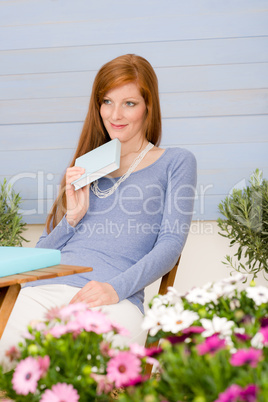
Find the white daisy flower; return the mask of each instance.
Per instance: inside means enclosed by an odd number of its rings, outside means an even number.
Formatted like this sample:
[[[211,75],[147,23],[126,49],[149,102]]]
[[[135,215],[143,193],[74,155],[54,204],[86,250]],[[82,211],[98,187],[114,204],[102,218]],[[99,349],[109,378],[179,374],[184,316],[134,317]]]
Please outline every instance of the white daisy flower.
[[[182,304],[181,297],[182,295],[174,288],[172,287],[168,287],[168,291],[166,295],[165,295],[168,300],[169,304],[175,304],[179,302],[181,302]]]
[[[212,291],[216,294],[218,298],[224,296],[228,296],[233,293],[236,288],[236,286],[232,284],[221,282],[216,282],[218,283],[214,283],[212,287]]]
[[[162,317],[161,321],[162,325],[162,329],[166,332],[178,333],[180,331],[191,326],[199,317],[200,316],[196,313],[188,310],[178,311],[175,307],[173,308],[168,308],[166,314]]]
[[[147,311],[142,323],[142,329],[145,330],[149,330],[150,335],[154,336],[155,335],[156,335],[159,330],[163,328],[161,322],[162,318],[166,313],[167,309],[165,306],[161,306],[158,308],[150,309]]]
[[[205,318],[200,320],[202,325],[205,330],[202,334],[202,336],[207,337],[211,336],[216,333],[223,336],[225,338],[230,336],[232,332],[231,328],[233,327],[234,323],[233,321],[228,321],[226,317],[221,317],[215,316],[211,319],[213,320],[205,319]]]
[[[245,280],[246,279],[246,275],[245,275],[241,273],[235,273],[235,274],[227,278],[224,278],[221,282],[228,284],[232,284],[234,285]]]
[[[268,303],[268,288],[263,286],[259,286],[255,287],[248,287],[245,289],[248,297],[252,299],[253,299],[257,306],[259,306],[263,303]]]
[[[259,333],[256,333],[254,337],[253,337],[251,341],[251,345],[255,348],[259,349],[263,349],[263,342],[264,338],[262,333],[261,332],[257,332]]]
[[[203,289],[208,291],[209,289],[210,291],[214,283],[213,282],[209,282],[202,286],[202,290]]]
[[[242,328],[237,327],[235,329],[234,327],[234,332],[240,334],[245,334],[245,328],[240,327]]]
[[[204,304],[214,301],[212,302],[216,302],[217,300],[217,295],[213,292],[209,292],[202,288],[196,287],[198,288],[193,288],[185,297],[188,302],[201,304],[202,305],[206,305]]]
[[[159,297],[155,297],[152,301],[152,306],[151,308],[153,309],[158,308],[162,306],[163,306],[163,302],[162,301]]]
[[[240,308],[241,306],[241,304],[239,300],[237,299],[232,299],[230,302],[230,307],[233,312],[236,308]]]

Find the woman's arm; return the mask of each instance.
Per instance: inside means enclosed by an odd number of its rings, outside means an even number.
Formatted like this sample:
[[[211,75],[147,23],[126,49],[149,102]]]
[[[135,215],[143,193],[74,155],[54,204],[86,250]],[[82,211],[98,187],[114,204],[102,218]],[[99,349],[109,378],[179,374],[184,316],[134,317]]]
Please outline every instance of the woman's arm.
[[[55,228],[48,234],[45,228],[41,236],[36,245],[37,248],[48,248],[62,250],[62,249],[66,244],[73,236],[79,228],[79,223],[76,227],[72,227],[67,221],[65,215],[63,218]]]
[[[89,185],[86,186],[76,191],[71,183],[80,177],[86,169],[75,166],[67,169],[66,174],[66,189],[65,187],[67,205],[66,214],[56,227],[48,234],[45,229],[43,233],[36,245],[37,248],[50,248],[62,250],[62,249],[80,227],[81,221],[87,212],[89,205]]]

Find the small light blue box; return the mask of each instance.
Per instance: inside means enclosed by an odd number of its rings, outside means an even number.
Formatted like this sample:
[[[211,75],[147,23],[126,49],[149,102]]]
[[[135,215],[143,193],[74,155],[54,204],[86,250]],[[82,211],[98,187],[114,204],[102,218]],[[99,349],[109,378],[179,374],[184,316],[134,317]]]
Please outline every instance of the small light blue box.
[[[78,179],[71,183],[75,186],[75,191],[110,173],[116,170],[120,167],[120,159],[121,145],[120,141],[116,138],[85,154],[77,158],[75,162],[75,166],[81,167],[85,168],[86,172]]]
[[[0,247],[0,277],[3,277],[11,275],[48,267],[60,264],[61,257],[61,253],[59,250],[49,249],[36,248],[20,247]]]

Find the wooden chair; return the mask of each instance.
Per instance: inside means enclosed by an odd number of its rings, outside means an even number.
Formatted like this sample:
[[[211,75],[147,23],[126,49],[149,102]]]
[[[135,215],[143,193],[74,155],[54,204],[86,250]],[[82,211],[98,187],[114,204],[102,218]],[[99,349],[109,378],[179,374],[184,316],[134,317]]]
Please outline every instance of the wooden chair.
[[[158,294],[163,295],[167,294],[168,287],[173,286],[174,284],[175,279],[181,256],[180,256],[177,262],[173,268],[168,273],[163,276],[161,280],[159,289]],[[158,341],[151,343],[148,342],[148,334],[145,347],[156,347],[159,345],[159,341]],[[146,375],[151,375],[152,368],[152,364],[147,364],[145,370]]]

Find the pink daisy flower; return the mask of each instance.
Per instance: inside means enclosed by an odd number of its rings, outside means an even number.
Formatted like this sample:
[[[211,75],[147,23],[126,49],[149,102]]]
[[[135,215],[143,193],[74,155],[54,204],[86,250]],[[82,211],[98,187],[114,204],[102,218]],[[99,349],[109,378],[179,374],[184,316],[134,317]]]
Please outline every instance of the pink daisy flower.
[[[21,352],[16,348],[18,347],[13,346],[5,352],[5,354],[8,358],[9,356],[10,361],[16,360],[20,358],[21,356]]]
[[[50,357],[47,355],[43,357],[38,357],[37,361],[38,361],[40,372],[40,377],[42,377],[46,374],[50,364]]]
[[[262,343],[266,346],[268,346],[268,327],[266,327],[268,326],[264,327],[260,329],[260,333],[262,334],[263,340],[262,338]]]
[[[233,384],[222,393],[219,394],[219,398],[214,402],[236,402],[240,396],[242,389],[241,387],[235,384]]]
[[[252,348],[246,349],[241,349],[232,355],[230,362],[233,366],[241,366],[245,364],[249,364],[252,367],[256,367],[258,363],[262,356],[262,351],[251,347]]]
[[[73,333],[73,336],[74,338],[78,336],[81,332],[81,325],[76,321],[70,321],[66,323],[66,328],[67,332]]]
[[[60,318],[59,311],[60,313],[61,307],[54,307],[48,310],[45,315],[45,319],[49,321]]]
[[[138,343],[134,343],[130,345],[130,351],[135,355],[141,358],[146,356],[146,348],[143,346],[138,344]]]
[[[128,330],[119,324],[114,322],[112,324],[112,329],[115,330],[116,333],[120,335],[125,337],[129,337],[130,335],[130,334],[129,330]]]
[[[107,376],[110,381],[114,381],[116,387],[120,387],[139,376],[141,369],[141,363],[139,359],[132,353],[127,351],[120,352],[108,362],[107,369]]]
[[[105,357],[112,357],[112,355],[110,353],[110,344],[106,341],[102,341],[100,344],[100,350],[101,354]]]
[[[83,312],[79,312],[76,317],[76,321],[80,327],[84,329],[85,331],[89,332],[91,331],[100,334],[109,332],[112,328],[111,322],[109,320],[104,314],[98,311],[97,311],[88,310]]]
[[[41,376],[41,372],[40,370],[38,361],[32,357],[28,357],[21,361],[17,366],[14,372],[12,380],[13,389],[18,393],[16,394],[24,395],[28,395],[29,392],[34,393],[37,387],[37,383]]]
[[[126,387],[138,385],[143,383],[149,379],[151,377],[148,375],[144,376],[140,375],[134,379],[130,380],[129,381],[127,384],[125,384]]]
[[[91,377],[98,383],[97,388],[97,395],[101,395],[103,393],[107,394],[111,392],[113,389],[113,383],[108,380],[107,376],[94,373],[91,373]]]
[[[56,338],[60,338],[63,335],[69,332],[68,329],[67,325],[57,324],[59,325],[56,325],[47,332],[52,335],[52,336]]]
[[[213,355],[214,354],[219,350],[225,348],[226,344],[225,340],[224,339],[220,339],[218,335],[215,334],[210,337],[206,338],[204,342],[198,345],[197,344],[197,348],[200,356],[208,353]]]
[[[55,385],[53,385],[51,390],[47,389],[42,396],[41,400],[39,401],[44,402],[75,402],[79,401],[79,395],[76,389],[75,390],[71,384],[62,383],[58,383]]]
[[[29,325],[30,325],[31,328],[36,330],[37,331],[42,331],[46,329],[46,325],[45,323],[38,320],[35,320],[31,321]]]
[[[63,320],[69,319],[71,316],[77,313],[82,311],[86,311],[88,308],[86,304],[84,303],[74,303],[62,307],[59,312],[59,317]]]

